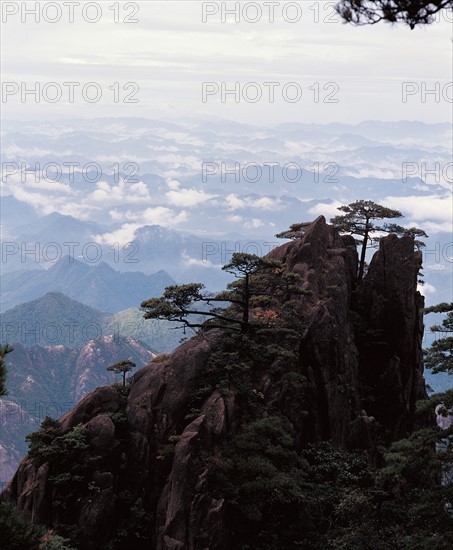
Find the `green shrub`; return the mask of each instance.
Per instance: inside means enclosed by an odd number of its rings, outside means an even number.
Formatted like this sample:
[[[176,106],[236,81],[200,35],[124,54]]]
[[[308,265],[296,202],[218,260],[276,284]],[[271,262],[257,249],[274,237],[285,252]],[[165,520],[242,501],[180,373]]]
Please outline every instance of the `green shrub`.
[[[39,430],[26,436],[26,440],[30,443],[29,456],[34,459],[39,465],[50,460],[66,459],[70,457],[74,458],[73,454],[78,454],[82,451],[88,448],[87,437],[87,429],[80,424],[61,436],[60,434],[61,424],[56,420],[46,417]]]
[[[44,530],[41,526],[35,525],[29,521],[26,517],[22,516],[14,504],[3,495],[0,500],[0,547],[4,550],[38,550],[40,539],[44,535]]]
[[[229,447],[225,453],[222,466],[226,491],[231,501],[245,517],[254,521],[260,521],[266,514],[266,509],[276,504],[290,504],[297,503],[302,495],[302,486],[305,475],[306,464],[302,461],[293,448],[293,439],[283,428],[282,420],[278,417],[268,417],[254,422],[249,425],[238,435],[233,438]]]

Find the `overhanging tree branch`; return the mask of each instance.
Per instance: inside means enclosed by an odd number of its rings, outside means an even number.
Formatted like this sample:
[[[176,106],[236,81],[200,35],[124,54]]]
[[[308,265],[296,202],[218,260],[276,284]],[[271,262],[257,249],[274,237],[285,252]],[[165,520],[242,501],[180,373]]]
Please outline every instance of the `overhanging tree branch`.
[[[278,279],[282,278],[284,272],[281,262],[243,253],[234,253],[231,262],[225,265],[222,269],[234,275],[238,280],[228,285],[228,289],[214,296],[204,294],[204,285],[197,283],[192,283],[184,285],[174,285],[166,288],[162,297],[144,301],[141,305],[146,320],[151,318],[181,322],[183,327],[196,328],[221,328],[246,333],[249,327],[251,302],[252,298],[265,294],[270,295],[271,282],[266,277]],[[230,304],[229,308],[214,307],[207,311],[195,306],[200,304],[210,305],[221,302]],[[204,323],[190,320],[192,316],[203,316],[209,319]],[[215,319],[218,323],[209,323]]]
[[[337,4],[335,9],[346,23],[350,23],[357,26],[370,25],[376,24],[382,21],[393,23],[402,23],[408,25],[412,30],[418,25],[425,25],[432,24],[435,20],[436,14],[443,10],[451,10],[453,7],[453,0],[342,0]]]

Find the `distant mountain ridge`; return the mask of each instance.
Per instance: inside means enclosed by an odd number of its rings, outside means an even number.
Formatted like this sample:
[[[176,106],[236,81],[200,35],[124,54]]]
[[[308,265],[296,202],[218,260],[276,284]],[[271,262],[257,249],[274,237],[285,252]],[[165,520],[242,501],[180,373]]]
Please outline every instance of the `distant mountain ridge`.
[[[86,241],[94,234],[102,230],[102,226],[97,223],[89,221],[83,221],[69,215],[62,215],[56,212],[53,212],[36,220],[31,223],[24,224],[16,227],[16,232],[19,236],[19,239],[25,241],[40,241],[48,238],[49,234],[53,234],[59,242],[67,241],[72,242],[76,236],[80,240]]]
[[[147,276],[139,271],[123,272],[116,271],[106,263],[102,261],[93,266],[66,256],[46,270],[39,269],[8,272],[3,274],[1,288],[1,310],[5,311],[21,303],[36,299],[47,292],[61,291],[70,297],[93,307],[109,313],[114,313],[130,307],[138,306],[142,301],[150,297],[161,295],[165,287],[176,283],[164,270]]]
[[[0,321],[2,340],[27,346],[40,345],[44,346],[55,345],[63,345],[70,348],[74,348],[84,344],[92,337],[97,337],[107,335],[101,332],[109,316],[105,313],[71,299],[61,292],[49,292],[37,299],[16,306],[0,314]],[[99,330],[100,334],[96,334]]]
[[[112,235],[121,225],[107,226],[81,220],[54,212],[40,218],[34,223],[11,230],[3,246],[0,259],[3,278],[1,311],[24,301],[36,298],[44,291],[62,291],[74,298],[101,309],[112,312],[138,305],[144,298],[134,302],[128,298],[120,305],[115,297],[118,284],[123,291],[123,283],[129,279],[131,290],[144,284],[147,293],[153,290],[150,280],[142,277],[153,277],[157,287],[160,277],[164,280],[165,286],[179,282],[201,281],[212,290],[220,290],[231,280],[231,276],[218,270],[218,266],[230,262],[232,252],[248,252],[264,255],[280,243],[273,237],[255,237],[251,240],[243,235],[201,236],[175,230],[156,224],[148,224],[137,227],[127,244],[122,241],[120,236],[114,244],[102,241],[105,235]],[[293,206],[294,212],[302,206],[297,199]],[[133,273],[130,278],[120,277],[119,273]],[[18,296],[14,296],[15,287],[23,288]],[[211,210],[217,208],[216,204],[210,202],[207,206]],[[203,210],[199,215],[207,218],[211,215]],[[253,195],[248,200],[259,200],[259,195]],[[68,290],[68,285],[75,285],[71,294]],[[33,289],[34,285],[39,287],[39,292]],[[116,272],[115,277],[107,266]]]
[[[75,348],[85,345],[88,340],[106,336],[113,336],[116,341],[121,337],[131,337],[140,341],[153,350],[159,353],[172,351],[178,344],[184,335],[182,329],[177,329],[170,321],[144,320],[142,311],[138,307],[126,309],[114,314],[103,312],[71,299],[61,292],[49,292],[37,299],[16,306],[0,314],[1,341],[28,346],[64,346],[68,348]]]

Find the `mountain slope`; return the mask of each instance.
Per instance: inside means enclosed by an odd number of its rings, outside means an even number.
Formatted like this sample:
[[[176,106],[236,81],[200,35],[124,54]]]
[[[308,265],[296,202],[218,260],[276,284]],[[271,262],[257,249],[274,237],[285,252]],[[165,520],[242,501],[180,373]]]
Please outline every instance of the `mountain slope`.
[[[2,340],[10,342],[18,342],[27,346],[36,344],[44,346],[53,345],[62,345],[73,348],[82,345],[91,338],[104,335],[103,328],[110,315],[71,299],[61,292],[50,292],[37,299],[13,307],[0,315],[0,324],[2,328]]]
[[[92,241],[91,236],[102,230],[102,226],[94,222],[89,222],[80,220],[68,215],[62,215],[56,212],[53,212],[30,223],[16,227],[15,231],[18,235],[19,242],[37,242],[46,243],[55,242],[56,235],[59,242],[73,242],[75,236],[81,241],[78,245]],[[53,240],[48,238],[52,235],[54,236]]]
[[[144,343],[160,353],[167,353],[173,351],[178,345],[183,338],[193,335],[193,331],[189,329],[185,335],[182,328],[178,328],[174,322],[164,320],[148,319],[143,319],[143,312],[138,308],[129,308],[110,316],[106,321],[104,327],[104,334],[119,334],[123,336],[130,336]]]
[[[25,346],[32,346],[36,344],[43,346],[51,346],[62,345],[68,348],[80,347],[89,340],[103,336],[113,336],[117,341],[119,337],[131,337],[144,343],[150,348],[160,353],[172,351],[184,336],[183,330],[176,328],[174,323],[163,320],[144,320],[142,311],[138,308],[130,308],[114,314],[105,313],[71,299],[61,292],[50,292],[35,300],[16,306],[0,315],[1,338],[3,342],[19,343]]]
[[[139,369],[153,357],[153,352],[145,346],[132,338],[114,338],[109,335],[95,340],[90,340],[78,349],[70,349],[63,346],[37,346],[27,347],[15,343],[13,352],[8,357],[8,396],[0,401],[0,482],[8,481],[17,467],[19,460],[28,452],[24,436],[35,430],[46,416],[57,418],[68,410],[94,388],[119,381],[119,376],[105,370],[108,366],[122,359],[132,359]]]
[[[103,262],[91,266],[67,256],[60,260],[47,270],[19,271],[4,273],[2,277],[1,298],[2,312],[23,302],[33,300],[48,292],[64,292],[67,296],[90,306],[110,313],[114,313],[130,307],[138,306],[144,300],[153,296],[160,296],[166,286],[176,283],[164,270],[150,275],[139,272],[132,272],[122,273],[113,269]]]

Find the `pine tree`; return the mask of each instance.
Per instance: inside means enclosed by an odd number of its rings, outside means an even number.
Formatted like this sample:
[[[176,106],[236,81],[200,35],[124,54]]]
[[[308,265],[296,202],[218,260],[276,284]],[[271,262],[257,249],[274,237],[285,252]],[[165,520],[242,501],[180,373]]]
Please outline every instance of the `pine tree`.
[[[122,374],[123,378],[123,388],[126,384],[126,374],[136,367],[136,365],[133,361],[129,360],[122,360],[108,367],[107,370],[115,373],[116,374]]]
[[[197,282],[183,285],[173,285],[166,288],[162,297],[149,299],[141,303],[141,307],[145,312],[144,319],[162,319],[181,322],[184,328],[219,328],[245,334],[249,330],[251,301],[253,297],[272,294],[272,279],[274,274],[276,280],[282,278],[283,271],[281,262],[260,257],[252,254],[234,253],[231,262],[223,266],[223,270],[234,275],[238,280],[229,284],[226,290],[215,295],[211,296],[203,292],[205,287]],[[210,306],[216,302],[222,307],[213,307],[209,310],[195,307],[196,303]],[[195,320],[194,316],[206,316],[208,320],[204,323]],[[230,303],[231,309],[223,307],[225,303]],[[260,277],[267,273],[269,277]]]
[[[442,303],[428,308],[424,310],[424,314],[435,313],[445,313],[446,317],[440,325],[435,325],[431,326],[431,331],[435,333],[439,333],[445,336],[434,341],[429,349],[424,350],[425,366],[431,369],[434,374],[443,372],[453,375],[453,336],[449,335],[453,333],[453,303]],[[442,404],[441,412],[453,414],[453,389],[442,393],[432,396],[430,401],[434,404]]]
[[[425,365],[431,369],[435,373],[445,372],[453,375],[453,336],[445,336],[433,342],[432,346],[425,353]],[[453,303],[448,304],[445,303],[425,309],[425,313],[437,312],[438,313],[446,313],[447,315],[440,325],[435,325],[431,327],[431,331],[437,333],[446,334],[453,333]]]
[[[363,277],[365,266],[366,251],[368,246],[380,239],[372,236],[376,233],[395,233],[401,236],[406,236],[406,235],[427,237],[425,232],[416,228],[407,228],[394,224],[385,224],[381,226],[375,225],[375,220],[380,220],[404,217],[402,213],[378,204],[372,201],[358,200],[348,205],[337,208],[346,214],[333,217],[330,221],[340,232],[356,236],[356,243],[361,245],[361,249],[357,281],[360,282]]]
[[[0,397],[4,396],[8,394],[5,384],[7,371],[4,361],[4,356],[14,350],[9,344],[5,344],[0,346]]]
[[[307,228],[312,222],[302,222],[300,223],[296,223],[291,225],[289,229],[274,235],[278,238],[291,239],[296,240],[294,239],[302,238],[305,234]]]

